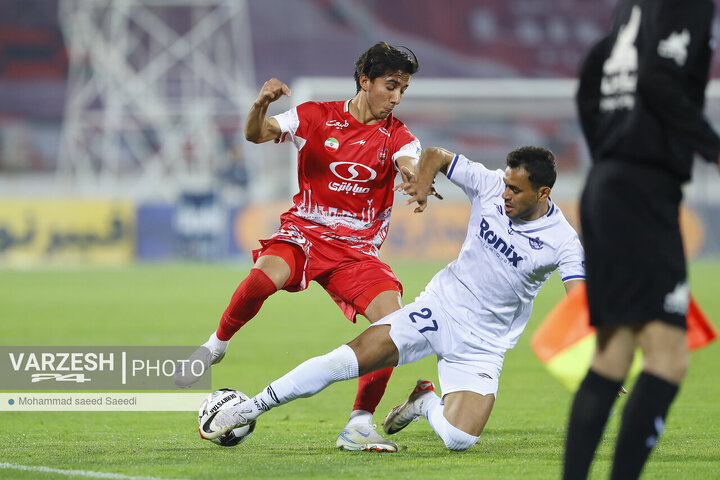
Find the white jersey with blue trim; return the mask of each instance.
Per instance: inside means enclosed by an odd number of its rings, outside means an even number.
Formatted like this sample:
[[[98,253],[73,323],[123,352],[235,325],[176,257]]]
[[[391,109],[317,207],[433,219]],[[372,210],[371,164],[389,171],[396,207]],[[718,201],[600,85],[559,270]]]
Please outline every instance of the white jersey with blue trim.
[[[549,212],[538,219],[527,221],[509,218],[505,213],[502,195],[505,187],[503,170],[493,171],[458,154],[448,169],[448,178],[465,192],[471,201],[472,205],[467,235],[458,257],[432,279],[423,294],[431,294],[439,298],[447,312],[467,334],[478,337],[502,351],[514,348],[529,319],[534,299],[545,282],[556,268],[563,281],[585,278],[584,252],[576,233],[557,206],[549,200]]]

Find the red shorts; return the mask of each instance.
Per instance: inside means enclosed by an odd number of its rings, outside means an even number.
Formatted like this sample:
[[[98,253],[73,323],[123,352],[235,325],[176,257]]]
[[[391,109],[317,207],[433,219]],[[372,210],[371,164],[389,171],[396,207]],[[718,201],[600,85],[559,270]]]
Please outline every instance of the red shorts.
[[[253,251],[253,260],[256,261],[261,255],[269,254],[281,256],[291,267],[291,278],[282,289],[293,292],[306,289],[312,279],[321,285],[338,305],[349,320],[356,323],[356,314],[363,314],[371,301],[381,292],[390,290],[402,293],[402,285],[389,266],[374,256],[366,254],[341,242],[323,237],[321,229],[304,227],[302,218],[295,221],[283,221],[280,227],[269,240],[260,240],[262,248]],[[292,245],[292,249],[281,247],[288,244]]]

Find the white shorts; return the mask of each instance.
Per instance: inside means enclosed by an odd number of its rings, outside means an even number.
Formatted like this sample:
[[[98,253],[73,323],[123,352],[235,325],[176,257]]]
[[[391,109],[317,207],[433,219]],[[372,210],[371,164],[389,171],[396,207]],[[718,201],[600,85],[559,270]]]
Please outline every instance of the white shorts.
[[[399,366],[415,362],[433,354],[437,356],[440,387],[443,395],[458,391],[471,391],[482,395],[493,394],[497,396],[499,375],[502,369],[505,350],[492,345],[469,332],[448,315],[434,296],[424,293],[416,301],[372,324],[370,328],[379,325],[387,325],[391,326],[390,335],[399,352]]]

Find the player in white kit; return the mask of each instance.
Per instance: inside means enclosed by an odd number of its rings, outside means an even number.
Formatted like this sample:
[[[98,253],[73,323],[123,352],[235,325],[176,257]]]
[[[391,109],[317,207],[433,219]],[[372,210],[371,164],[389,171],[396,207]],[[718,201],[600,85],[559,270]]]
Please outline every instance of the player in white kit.
[[[354,340],[325,355],[308,360],[268,386],[263,392],[234,408],[211,414],[201,422],[200,433],[205,438],[213,438],[250,421],[272,408],[297,398],[311,396],[336,381],[354,378],[380,368],[404,365],[435,354],[438,360],[438,374],[443,397],[437,395],[431,382],[420,380],[406,402],[392,410],[383,424],[386,433],[395,433],[420,416],[425,416],[449,449],[462,450],[473,447],[484,427],[494,404],[505,352],[515,346],[530,317],[533,301],[543,283],[557,269],[568,292],[584,281],[584,254],[576,233],[549,197],[556,178],[556,168],[553,153],[541,147],[523,147],[508,153],[506,170],[491,171],[479,164],[440,148],[429,148],[421,155],[417,178],[395,187],[412,196],[407,203],[418,202],[417,212],[424,211],[436,172],[441,171],[467,194],[472,204],[468,232],[458,258],[437,274],[415,301],[375,323]]]

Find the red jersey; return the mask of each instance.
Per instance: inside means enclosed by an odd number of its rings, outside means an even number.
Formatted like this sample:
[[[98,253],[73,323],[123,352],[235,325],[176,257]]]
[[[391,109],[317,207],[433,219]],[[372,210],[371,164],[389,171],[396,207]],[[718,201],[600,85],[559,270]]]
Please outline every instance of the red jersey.
[[[298,150],[298,177],[299,191],[293,198],[294,205],[281,218],[299,217],[314,224],[313,228],[322,228],[323,238],[342,242],[367,254],[376,255],[387,234],[394,194],[393,189],[396,170],[395,159],[405,156],[420,158],[420,143],[404,124],[391,114],[379,124],[367,125],[359,122],[348,111],[348,100],[331,102],[307,102],[274,117],[278,122],[283,133],[280,141],[292,140]]]

